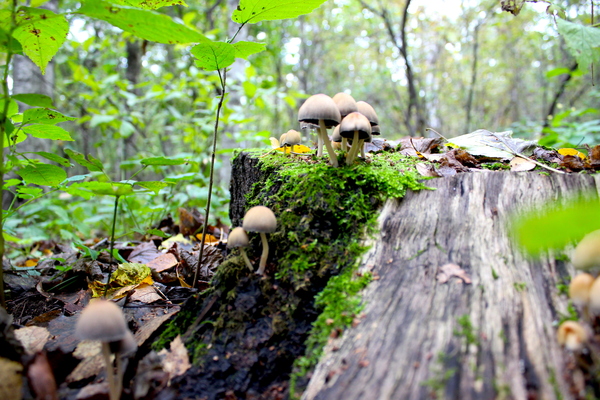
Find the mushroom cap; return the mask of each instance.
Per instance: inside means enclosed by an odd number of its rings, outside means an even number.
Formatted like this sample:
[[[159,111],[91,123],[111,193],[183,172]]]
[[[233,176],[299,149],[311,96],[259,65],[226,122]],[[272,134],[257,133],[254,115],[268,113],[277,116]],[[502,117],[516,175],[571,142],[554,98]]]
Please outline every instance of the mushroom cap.
[[[588,304],[590,313],[594,315],[600,315],[600,279],[595,279],[591,286],[589,290],[589,302]]]
[[[372,135],[381,135],[381,132],[380,125],[372,125],[372,132],[371,130]]]
[[[288,132],[281,136],[285,136],[285,138],[279,143],[283,146],[285,145],[289,146],[296,145],[300,144],[301,140],[301,136],[299,132],[295,130],[292,129],[288,130]]]
[[[353,139],[354,135],[354,131],[358,131],[359,135],[359,139],[363,140],[368,139],[371,134],[371,126],[368,119],[362,114],[358,112],[354,112],[349,114],[344,118],[340,124],[339,134],[343,137]]]
[[[566,347],[569,350],[574,351],[578,351],[582,349],[584,344],[588,341],[588,335],[584,327],[579,323],[575,321],[564,321],[559,327],[557,333],[557,339],[559,344]]]
[[[588,304],[590,299],[590,291],[591,287],[594,282],[594,278],[591,274],[587,273],[582,273],[575,276],[571,281],[569,287],[569,296],[575,305],[579,306],[583,306]]]
[[[317,94],[308,98],[300,108],[298,116],[298,121],[318,125],[320,120],[323,120],[326,127],[330,128],[340,123],[341,117],[339,109],[331,97],[324,94]]]
[[[341,125],[336,125],[332,132],[331,141],[338,143],[341,143],[342,141],[342,137],[339,132],[340,126]]]
[[[362,101],[358,101],[357,103],[358,111],[359,112],[365,116],[369,121],[372,126],[375,125],[379,125],[379,119],[374,109],[371,105],[366,102]]]
[[[114,303],[107,300],[99,299],[89,303],[82,311],[77,321],[75,331],[76,335],[83,340],[98,340],[104,342],[112,342],[121,340],[127,335],[128,329],[122,310]]]
[[[243,221],[243,229],[249,232],[270,233],[275,231],[277,226],[277,221],[273,212],[268,208],[264,206],[255,206],[248,210],[245,215]]]
[[[134,335],[128,330],[124,338],[118,341],[112,342],[110,344],[110,348],[113,353],[118,353],[122,356],[128,356],[136,352],[138,348]]]
[[[279,139],[279,145],[281,146],[285,145],[283,143],[285,142],[286,138],[286,133],[285,133],[281,135]]]
[[[227,248],[245,247],[249,245],[249,239],[245,230],[241,227],[235,227],[230,233],[228,237]]]
[[[339,110],[342,118],[351,113],[359,110],[358,109],[355,99],[350,95],[346,93],[341,92],[336,94],[332,98]]]
[[[572,260],[576,269],[587,270],[595,268],[600,268],[600,230],[596,230],[586,235],[578,244],[575,249]]]

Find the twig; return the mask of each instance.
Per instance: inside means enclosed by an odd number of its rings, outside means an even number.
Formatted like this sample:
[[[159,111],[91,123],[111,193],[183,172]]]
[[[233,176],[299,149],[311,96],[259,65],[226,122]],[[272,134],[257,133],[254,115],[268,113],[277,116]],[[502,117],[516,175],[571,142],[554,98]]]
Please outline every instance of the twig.
[[[541,167],[549,170],[553,172],[561,174],[565,174],[566,172],[555,169],[537,161],[530,158],[526,156],[521,153],[514,151],[508,144],[503,137],[499,136],[495,132],[487,131],[492,135],[502,142],[507,149],[513,156],[517,156],[532,162],[537,165]],[[483,143],[491,147],[495,147],[485,143]]]

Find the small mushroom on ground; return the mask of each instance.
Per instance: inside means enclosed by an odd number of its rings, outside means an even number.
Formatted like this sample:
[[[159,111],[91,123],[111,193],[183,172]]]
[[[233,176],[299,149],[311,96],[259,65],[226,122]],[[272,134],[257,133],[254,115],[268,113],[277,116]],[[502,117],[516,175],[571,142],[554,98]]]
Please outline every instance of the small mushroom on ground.
[[[574,267],[580,270],[591,270],[600,269],[600,230],[596,230],[586,235],[578,244],[575,249],[572,259]]]
[[[591,274],[587,273],[582,273],[575,276],[571,281],[569,287],[569,296],[575,306],[579,307],[586,319],[589,317],[589,310],[590,296],[591,288],[594,282],[594,278]]]
[[[340,125],[340,136],[352,139],[352,146],[347,155],[346,160],[346,165],[351,165],[363,144],[364,140],[369,138],[371,134],[371,126],[368,119],[365,116],[358,112],[354,112],[347,115],[342,121]]]
[[[589,297],[588,310],[592,317],[600,315],[600,279],[596,278],[590,287],[589,292]]]
[[[328,96],[324,94],[317,94],[308,98],[300,108],[298,116],[298,121],[314,124],[319,126],[318,135],[317,156],[321,156],[323,144],[325,144],[331,163],[334,167],[338,167],[337,156],[329,140],[327,133],[327,128],[331,128],[339,124],[341,119],[340,113],[334,101]]]
[[[368,119],[370,123],[372,128],[371,133],[373,135],[380,135],[379,123],[379,119],[373,107],[368,103],[364,101],[359,101],[357,104],[358,113],[359,112],[364,115]],[[364,143],[361,149],[361,154],[363,158],[365,158]]]
[[[564,321],[559,327],[557,333],[557,339],[559,344],[567,349],[571,351],[578,351],[582,350],[584,345],[588,342],[588,335],[584,327],[579,323],[575,321]]]
[[[255,206],[246,212],[243,221],[243,229],[249,232],[256,232],[260,233],[263,249],[259,265],[259,269],[255,272],[260,275],[263,275],[266,267],[269,249],[266,233],[271,233],[275,231],[277,226],[277,221],[275,215],[270,209],[264,206]]]
[[[291,129],[288,132],[283,135],[281,135],[285,138],[280,142],[281,146],[291,146],[291,153],[294,153],[294,146],[299,145],[301,142],[301,137],[300,132],[299,132],[295,130]]]
[[[111,359],[111,342],[118,342],[126,338],[129,331],[123,314],[121,310],[115,303],[105,300],[96,300],[89,303],[82,311],[77,321],[75,331],[77,336],[83,340],[96,340],[102,342],[102,352],[105,364],[109,391],[110,400],[119,400],[121,393],[121,375],[115,375],[115,373]]]
[[[239,248],[245,263],[251,271],[255,271],[246,253],[245,249],[249,244],[249,239],[245,230],[241,227],[235,227],[230,233],[228,238],[227,247],[230,248]]]

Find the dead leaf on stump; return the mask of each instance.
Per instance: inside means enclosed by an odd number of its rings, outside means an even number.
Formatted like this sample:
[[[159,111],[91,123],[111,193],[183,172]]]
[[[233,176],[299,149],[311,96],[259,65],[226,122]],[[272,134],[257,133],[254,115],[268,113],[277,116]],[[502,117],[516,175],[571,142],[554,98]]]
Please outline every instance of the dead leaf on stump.
[[[510,161],[511,171],[520,172],[528,171],[533,170],[536,166],[537,165],[530,160],[520,157],[515,157]]]
[[[463,280],[464,284],[471,284],[472,282],[470,277],[461,267],[456,264],[449,263],[442,266],[439,271],[437,277],[438,282],[443,284],[449,281],[452,277],[456,277]]]

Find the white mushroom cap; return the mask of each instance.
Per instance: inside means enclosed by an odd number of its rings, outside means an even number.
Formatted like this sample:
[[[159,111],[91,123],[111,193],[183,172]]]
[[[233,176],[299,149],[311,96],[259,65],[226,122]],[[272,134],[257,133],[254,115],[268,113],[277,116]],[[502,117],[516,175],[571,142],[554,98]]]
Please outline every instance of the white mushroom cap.
[[[588,335],[584,327],[579,323],[575,321],[565,321],[559,326],[557,334],[557,339],[559,344],[572,351],[578,351],[582,349],[584,345],[588,340]]]
[[[287,133],[283,134],[284,138],[280,143],[282,146],[285,145],[291,146],[300,144],[301,140],[301,137],[300,132],[296,131],[297,130],[289,129]]]
[[[227,246],[228,248],[245,247],[249,245],[249,239],[247,234],[245,230],[241,227],[235,227],[230,233],[228,239]]]
[[[581,307],[588,304],[590,300],[590,291],[591,287],[594,282],[594,278],[591,274],[587,273],[582,273],[575,276],[571,281],[569,287],[569,296],[574,304]]]
[[[83,309],[76,324],[76,335],[84,340],[98,340],[104,342],[112,342],[121,340],[127,335],[128,329],[122,310],[114,303],[110,301],[100,299],[91,302]]]
[[[255,206],[246,212],[243,221],[243,229],[249,232],[270,233],[275,231],[277,226],[277,221],[273,212],[268,208],[264,206]]]
[[[124,338],[118,341],[110,343],[112,352],[114,353],[118,353],[122,356],[128,356],[136,352],[138,348],[138,346],[134,336],[128,329]]]
[[[596,230],[586,235],[578,244],[575,249],[572,260],[576,269],[583,270],[587,270],[595,268],[600,268],[600,230]]]
[[[330,128],[338,124],[341,119],[341,115],[337,106],[330,96],[323,94],[317,94],[308,98],[299,109],[298,120],[302,122],[310,123],[315,125],[319,125],[319,120],[323,120],[326,127]]]
[[[358,130],[359,139],[366,140],[371,134],[371,126],[369,120],[362,114],[358,112],[354,112],[347,115],[342,121],[340,125],[339,134],[343,137],[352,139],[354,136],[354,132]]]
[[[358,101],[357,104],[358,112],[359,112],[365,116],[369,121],[371,125],[379,125],[379,119],[374,109],[371,105],[366,102],[362,101]]]

